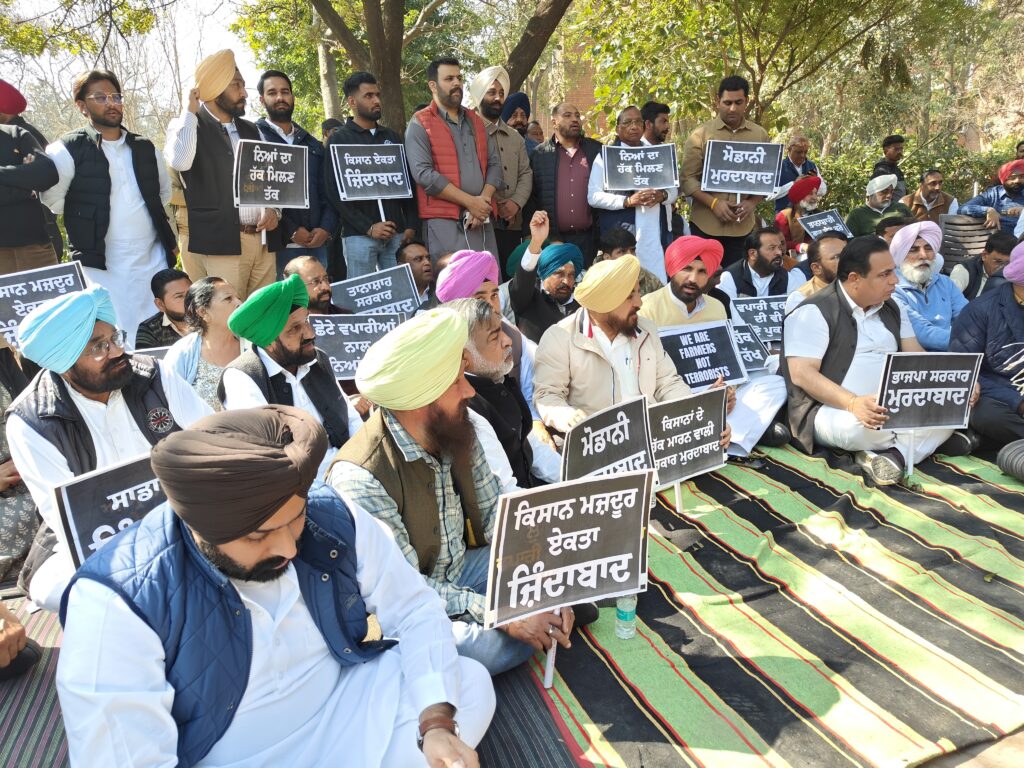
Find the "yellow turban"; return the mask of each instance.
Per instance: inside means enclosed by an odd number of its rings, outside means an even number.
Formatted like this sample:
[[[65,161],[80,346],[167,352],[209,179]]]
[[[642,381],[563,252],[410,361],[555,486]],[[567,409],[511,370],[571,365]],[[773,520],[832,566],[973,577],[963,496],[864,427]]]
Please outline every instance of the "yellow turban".
[[[237,68],[233,52],[229,49],[224,49],[213,54],[204,59],[198,66],[195,73],[195,79],[199,92],[199,98],[203,101],[212,101],[225,91],[232,79]]]
[[[370,401],[382,407],[397,411],[414,410],[434,402],[454,383],[460,371],[463,351],[468,338],[468,326],[466,320],[452,309],[442,307],[419,313],[390,332],[370,346],[357,369],[355,381],[359,392]]]
[[[635,256],[629,255],[613,260],[607,260],[596,263],[588,269],[583,279],[576,287],[574,296],[577,302],[589,311],[600,313],[606,313],[614,310],[627,299],[637,283],[640,272],[640,263]]]

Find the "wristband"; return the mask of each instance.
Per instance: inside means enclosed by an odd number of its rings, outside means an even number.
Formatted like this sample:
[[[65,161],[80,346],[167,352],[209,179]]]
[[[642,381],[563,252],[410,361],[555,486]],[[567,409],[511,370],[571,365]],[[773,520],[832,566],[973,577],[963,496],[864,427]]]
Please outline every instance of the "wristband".
[[[420,723],[417,738],[417,746],[422,753],[423,747],[424,737],[430,730],[441,729],[445,730],[453,734],[457,739],[460,735],[460,730],[457,723],[454,719],[444,716],[435,716]]]
[[[712,198],[712,203],[710,206],[710,210],[712,210],[713,211],[718,202],[718,198]]]

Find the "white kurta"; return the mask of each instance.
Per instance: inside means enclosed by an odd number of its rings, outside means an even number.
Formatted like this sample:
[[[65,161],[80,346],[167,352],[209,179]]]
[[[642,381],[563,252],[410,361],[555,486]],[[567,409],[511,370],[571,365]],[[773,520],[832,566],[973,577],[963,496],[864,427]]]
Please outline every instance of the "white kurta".
[[[795,267],[787,272],[788,283],[783,293],[790,294],[805,284],[807,279],[801,270]],[[751,278],[758,297],[769,296],[769,289],[773,274],[762,277],[751,269]],[[730,272],[726,271],[722,273],[718,288],[732,299],[738,298],[736,285]]]
[[[303,600],[293,564],[277,580],[266,583],[231,581],[245,605],[252,627],[253,649],[248,683],[228,730],[197,765],[237,768],[244,766],[424,766],[426,762],[415,746],[419,712],[433,704],[447,702],[455,706],[463,740],[474,747],[481,739],[494,712],[494,693],[488,673],[477,662],[459,657],[442,601],[405,560],[387,528],[353,504],[357,577],[368,611],[376,614],[385,636],[399,638],[401,644],[366,663],[342,667],[331,655]],[[110,588],[93,581],[79,581],[71,591],[57,681],[72,762],[82,765],[129,766],[170,766],[176,764],[177,728],[171,714],[174,692],[166,678],[163,647],[158,636]]]
[[[38,605],[56,612],[62,594],[75,570],[59,514],[54,501],[53,488],[74,477],[64,456],[55,446],[32,429],[17,415],[12,413],[7,419],[7,434],[12,457],[35,502],[44,521],[56,533],[57,543],[54,553],[33,575],[30,598]],[[68,390],[90,433],[96,452],[98,469],[148,454],[152,446],[139,429],[119,391],[113,392],[106,404],[86,398],[69,386]],[[188,384],[158,360],[164,392],[174,421],[183,428],[213,412]]]
[[[486,418],[470,408],[468,414],[489,466],[501,486],[501,493],[511,493],[521,489],[511,467],[510,461],[493,428]],[[534,476],[547,483],[559,483],[561,458],[551,447],[545,444],[531,433],[528,438],[533,457],[531,469]]]
[[[109,165],[111,185],[109,225],[105,239],[106,269],[83,267],[86,278],[90,283],[101,285],[110,292],[120,327],[128,333],[129,342],[134,348],[136,332],[140,323],[153,314],[153,299],[149,286],[151,276],[167,267],[166,255],[143,199],[134,173],[131,149],[126,145],[123,133],[118,141],[102,141],[100,145]],[[42,201],[56,214],[63,213],[65,197],[75,175],[74,161],[63,142],[57,140],[45,149],[56,165],[59,176],[57,184],[41,194]],[[160,183],[161,204],[168,205],[171,193],[169,177],[162,156],[154,149]]]

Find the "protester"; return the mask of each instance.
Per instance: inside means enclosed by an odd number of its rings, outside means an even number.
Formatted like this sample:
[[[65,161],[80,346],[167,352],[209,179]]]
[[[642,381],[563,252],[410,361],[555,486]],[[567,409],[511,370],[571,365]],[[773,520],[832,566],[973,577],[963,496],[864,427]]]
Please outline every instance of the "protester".
[[[808,139],[801,134],[797,133],[791,136],[786,143],[786,154],[782,161],[777,186],[782,187],[806,176],[818,176],[819,172],[815,163],[808,158],[810,145]],[[787,207],[788,197],[782,196],[775,200],[776,215]]]
[[[127,334],[120,329],[109,291],[96,285],[43,302],[29,313],[18,328],[18,345],[23,355],[42,369],[7,411],[7,435],[11,456],[38,509],[43,522],[21,576],[34,604],[55,611],[75,570],[54,496],[54,488],[77,476],[143,455],[170,433],[188,425],[211,412],[190,387],[165,364],[150,357],[126,353]]]
[[[244,351],[225,368],[217,393],[226,410],[236,410],[270,404],[295,406],[313,415],[325,427],[329,440],[329,447],[317,476],[323,477],[339,448],[362,427],[362,419],[340,388],[327,355],[315,347],[315,337],[308,319],[308,295],[305,284],[297,274],[263,288],[251,296],[228,317],[228,327],[235,335],[252,343],[253,347]]]
[[[190,333],[174,343],[164,358],[166,366],[191,385],[201,399],[215,411],[224,409],[217,392],[225,368],[251,345],[247,342],[242,342],[228,329],[228,317],[242,303],[232,285],[217,277],[206,277],[188,287],[184,302],[184,316]]]
[[[328,265],[328,250],[338,223],[337,214],[326,195],[325,172],[330,161],[325,154],[323,144],[292,120],[295,104],[295,99],[290,78],[283,72],[271,69],[262,74],[257,84],[260,102],[268,117],[257,120],[256,124],[264,141],[307,147],[308,207],[283,209],[281,227],[286,246],[277,253],[277,274],[281,273],[285,264],[290,260],[301,255],[309,255],[317,259],[325,269]]]
[[[984,436],[995,449],[1024,438],[1024,357],[1021,353],[1024,348],[1024,245],[1018,244],[1013,248],[1009,262],[1003,270],[1004,283],[987,291],[968,303],[954,323],[949,346],[949,352],[983,353],[980,373],[981,398],[970,414],[970,428]]]
[[[426,245],[423,241],[413,238],[399,247],[397,254],[397,261],[399,265],[407,263],[412,271],[415,286],[420,302],[418,310],[428,309],[437,305],[437,300],[434,289],[434,269],[431,263],[431,257]]]
[[[855,208],[849,213],[845,222],[846,226],[855,237],[874,234],[876,226],[882,218],[888,214],[897,214],[904,217],[913,218],[910,209],[893,196],[898,182],[898,177],[893,174],[872,177],[866,187],[866,201],[864,205]]]
[[[830,230],[823,233],[807,247],[807,261],[812,275],[810,280],[791,293],[787,299],[785,310],[787,314],[797,307],[805,299],[815,294],[829,285],[836,279],[840,254],[848,240],[844,232]]]
[[[324,147],[326,148],[334,131],[343,126],[343,123],[336,118],[328,118],[321,122],[321,140]]]
[[[472,748],[485,732],[495,705],[490,681],[479,665],[458,658],[440,602],[405,563],[391,539],[359,505],[345,502],[314,478],[329,441],[322,428],[309,414],[294,408],[272,406],[212,416],[169,438],[152,452],[153,469],[169,500],[109,542],[77,573],[61,615],[66,628],[56,681],[73,762],[106,765],[157,764],[314,765],[333,754],[354,765],[479,765]]]
[[[604,190],[604,158],[599,154],[594,161],[588,185],[588,203],[599,211],[598,222],[601,235],[613,229],[625,228],[635,235],[637,242],[637,257],[643,267],[659,278],[662,285],[667,279],[664,273],[664,247],[671,238],[671,207],[679,192],[674,188],[668,190],[647,188],[630,192],[609,192]],[[616,124],[616,138],[610,145],[635,147],[647,145],[644,135],[645,121],[640,110],[633,105],[619,112]]]
[[[118,78],[108,70],[91,70],[74,77],[71,90],[75,106],[90,125],[67,134],[47,147],[47,154],[54,160],[59,176],[58,183],[40,194],[40,199],[54,214],[62,214],[72,260],[78,260],[88,281],[107,288],[132,345],[140,322],[148,316],[150,303],[145,291],[137,290],[158,271],[176,264],[177,244],[164,207],[170,201],[170,185],[167,170],[152,142],[123,128],[123,98]]]
[[[911,210],[913,216],[919,221],[928,220],[938,224],[942,215],[956,215],[959,210],[959,204],[956,198],[943,190],[944,175],[940,170],[932,168],[922,172],[920,186],[914,193],[903,197],[900,201]]]
[[[38,525],[38,516],[31,496],[12,459],[5,425],[0,424],[0,584],[10,584],[16,580],[28,554]],[[0,413],[6,412],[12,402],[28,385],[28,380],[19,363],[17,353],[4,342],[0,347]],[[0,627],[0,681],[8,665],[3,662],[4,648],[16,655],[22,648],[11,649],[13,632],[6,633]]]
[[[505,97],[509,87],[509,77],[503,66],[485,68],[469,85],[469,105],[475,106],[498,150],[502,168],[503,181],[496,191],[494,198],[496,204],[497,216],[494,221],[494,233],[498,248],[497,255],[503,271],[511,253],[523,239],[523,210],[531,196],[533,184],[533,172],[527,152],[522,130],[512,127],[502,119]]]
[[[989,235],[980,254],[953,267],[949,276],[969,301],[981,295],[991,277],[1002,270],[1009,262],[1010,254],[1017,242],[1016,238],[1000,230]]]
[[[816,213],[821,199],[827,193],[827,187],[820,176],[807,176],[799,179],[792,184],[787,195],[790,204],[775,215],[775,224],[784,237],[786,248],[790,251],[799,252],[802,246],[810,244],[813,240],[800,223],[799,218]]]
[[[397,252],[401,245],[415,238],[419,226],[415,198],[395,199],[341,200],[335,166],[331,160],[332,145],[381,145],[401,143],[401,137],[393,130],[379,123],[382,113],[382,95],[375,76],[367,72],[355,72],[344,81],[343,91],[352,114],[344,125],[336,129],[328,140],[325,193],[338,212],[344,242],[347,277],[352,278],[396,266]]]
[[[508,98],[504,102],[500,116],[503,121],[525,138],[531,113],[531,107],[528,96],[522,92],[508,93]]]
[[[1015,229],[1024,207],[1024,159],[1018,159],[1002,165],[997,172],[1000,184],[988,188],[962,205],[959,211],[961,215],[984,219],[985,228],[998,229],[1010,234],[1016,234]]]
[[[575,612],[563,609],[561,617],[546,611],[492,630],[483,630],[487,575],[499,488],[467,416],[467,401],[475,394],[464,375],[468,334],[466,320],[449,308],[436,308],[417,314],[372,345],[359,365],[355,381],[363,395],[378,406],[360,432],[342,448],[327,480],[346,499],[358,499],[360,505],[389,527],[408,562],[417,568],[446,604],[459,652],[482,663],[493,675],[520,665],[537,651],[552,647],[556,642],[568,648]]]
[[[723,262],[725,268],[743,260],[746,253],[745,238],[757,225],[756,205],[764,198],[745,194],[739,204],[735,194],[703,192],[701,185],[707,142],[713,140],[753,142],[769,142],[768,133],[761,127],[745,118],[749,103],[750,85],[743,77],[733,75],[723,79],[719,85],[715,102],[717,117],[698,126],[686,140],[683,153],[681,183],[681,193],[692,198],[690,224],[691,234],[718,240],[723,245],[725,256]]]
[[[899,482],[910,459],[919,464],[939,448],[946,454],[967,453],[971,444],[951,438],[952,429],[918,429],[911,432],[885,429],[886,409],[877,403],[876,397],[887,354],[897,352],[923,352],[904,309],[891,298],[898,282],[897,269],[886,243],[873,235],[851,239],[840,256],[837,278],[832,284],[804,301],[785,320],[781,371],[787,383],[789,423],[795,445],[810,454],[816,444],[850,451],[867,476],[880,486]]]
[[[874,228],[874,234],[887,242],[885,243],[891,243],[894,236],[902,228],[916,223],[916,219],[912,216],[906,216],[897,211],[893,211],[882,216],[878,221]]]
[[[581,116],[577,107],[568,101],[553,105],[551,114],[554,129],[551,137],[538,146],[531,157],[533,172],[533,208],[547,214],[553,241],[574,244],[583,255],[583,265],[589,265],[594,261],[599,234],[596,230],[596,216],[587,201],[591,170],[601,151],[601,143],[583,135]],[[508,271],[514,275],[514,271],[509,264]]]
[[[636,256],[636,237],[626,228],[613,228],[602,234],[600,239],[598,255],[595,259],[595,263],[607,260],[613,260],[628,255]],[[661,289],[665,283],[654,274],[642,266],[639,279],[641,296],[645,296]]]
[[[894,190],[894,198],[899,199],[907,196],[907,191],[904,174],[899,164],[903,156],[905,140],[903,136],[898,134],[894,134],[885,137],[882,142],[883,157],[873,165],[872,176],[887,175],[893,175],[897,178]]]
[[[904,227],[894,237],[889,249],[899,272],[899,281],[893,297],[909,317],[916,337],[924,350],[944,352],[948,349],[952,323],[968,303],[949,277],[941,273],[943,261],[940,251],[942,234],[938,226],[929,220]]]
[[[406,130],[405,146],[416,190],[419,216],[423,223],[423,235],[432,258],[464,248],[477,249],[497,253],[493,222],[497,215],[494,195],[503,185],[502,165],[496,142],[489,137],[483,121],[476,113],[461,106],[463,95],[463,79],[459,62],[453,58],[442,58],[431,62],[427,71],[428,85],[434,98],[428,107],[415,113]]]
[[[150,287],[158,312],[140,323],[137,330],[135,345],[139,350],[171,346],[188,333],[184,303],[191,281],[186,273],[176,269],[165,269],[156,273],[150,280]]]
[[[206,276],[218,276],[234,286],[243,299],[255,290],[273,282],[276,270],[276,253],[285,245],[280,225],[281,211],[276,208],[235,207],[233,193],[234,151],[240,140],[261,141],[260,130],[252,123],[243,119],[247,97],[244,79],[236,67],[234,53],[226,48],[202,60],[194,73],[196,86],[189,90],[185,110],[168,125],[164,154],[168,165],[181,173],[188,216],[188,250],[194,257],[194,281]]]
[[[764,227],[752,231],[746,238],[746,259],[736,263],[724,270],[718,288],[731,298],[788,295],[807,282],[803,272],[798,269],[786,270],[784,266],[785,242],[783,235],[774,227]]]
[[[531,237],[530,243],[510,283],[509,296],[519,329],[534,343],[538,343],[547,329],[578,309],[573,295],[578,275],[583,271],[584,258],[579,248],[571,243],[553,243],[545,247],[543,243],[548,239],[550,223],[545,211],[536,211],[530,222]]]
[[[301,278],[306,287],[309,301],[308,308],[310,314],[336,315],[341,314],[352,314],[350,310],[345,310],[332,303],[332,289],[330,279],[325,269],[315,257],[309,256],[298,256],[287,263],[283,270],[283,278],[286,279],[296,274]]]
[[[543,130],[541,125],[538,121],[534,120],[528,124],[525,136],[527,151],[531,157],[534,150],[545,139]]]

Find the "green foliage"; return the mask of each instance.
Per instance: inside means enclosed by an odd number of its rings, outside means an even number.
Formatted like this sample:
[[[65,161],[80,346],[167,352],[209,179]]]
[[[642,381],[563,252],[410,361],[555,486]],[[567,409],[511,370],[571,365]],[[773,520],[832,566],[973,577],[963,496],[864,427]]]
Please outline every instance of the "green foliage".
[[[155,0],[59,0],[55,7],[37,15],[24,16],[15,11],[16,0],[0,0],[0,48],[27,56],[40,56],[46,51],[66,51],[72,53],[98,53],[113,34],[127,39],[145,34],[152,28],[156,19],[156,10],[163,5]]]

